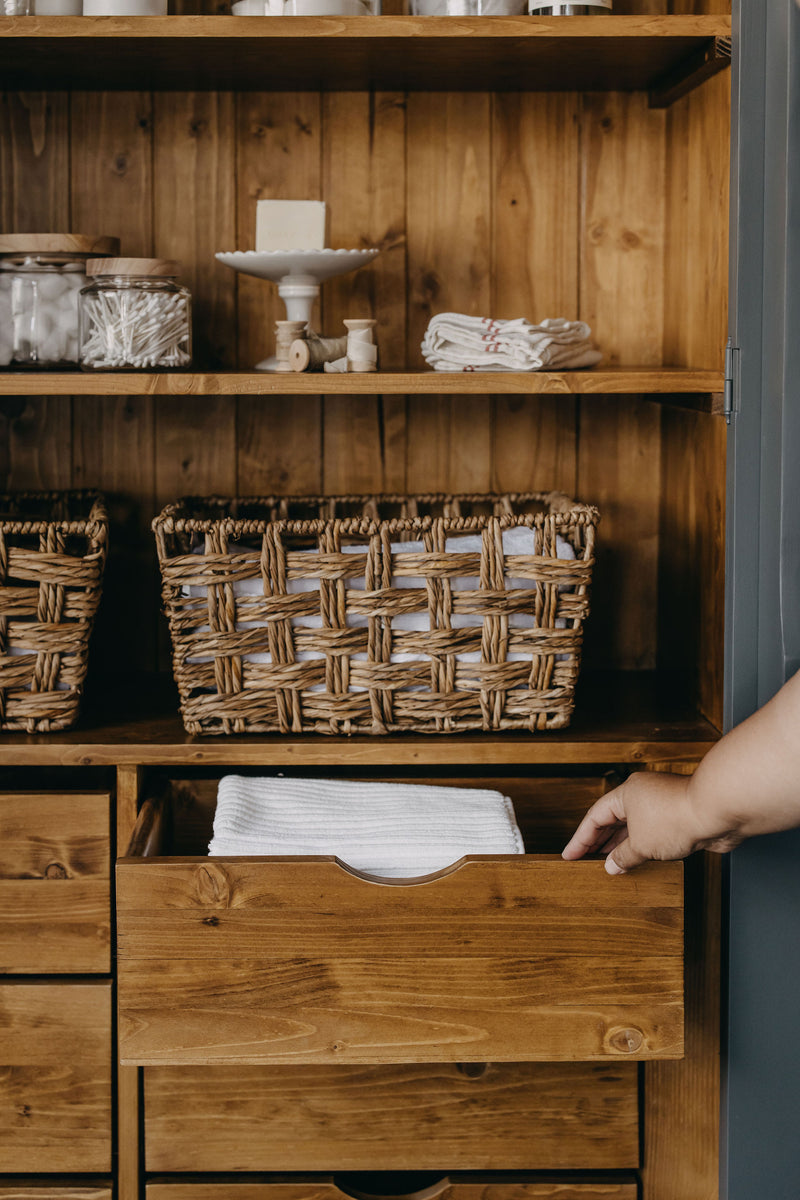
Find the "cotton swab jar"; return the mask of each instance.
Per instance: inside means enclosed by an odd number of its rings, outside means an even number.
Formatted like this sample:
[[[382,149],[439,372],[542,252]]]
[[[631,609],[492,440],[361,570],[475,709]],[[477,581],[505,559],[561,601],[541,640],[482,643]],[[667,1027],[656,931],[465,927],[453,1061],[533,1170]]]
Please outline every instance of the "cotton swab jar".
[[[67,366],[77,366],[79,355],[78,329],[79,313],[79,292],[87,285],[86,262],[98,254],[118,254],[119,239],[75,234],[4,234],[0,239],[0,367],[43,369],[62,369]]]
[[[191,298],[189,290],[175,281],[182,267],[178,261],[158,259],[108,258],[89,261],[86,273],[95,280],[80,293],[80,365],[85,370],[164,370],[187,369],[191,364]]]

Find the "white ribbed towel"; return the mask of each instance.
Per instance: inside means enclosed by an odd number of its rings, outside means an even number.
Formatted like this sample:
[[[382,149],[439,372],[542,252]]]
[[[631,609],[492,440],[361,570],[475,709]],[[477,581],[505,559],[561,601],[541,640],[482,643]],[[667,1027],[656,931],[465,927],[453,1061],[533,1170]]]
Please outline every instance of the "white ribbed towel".
[[[439,371],[528,371],[574,369],[595,366],[602,360],[602,354],[591,346],[591,328],[584,322],[572,322],[562,318],[548,318],[536,325],[522,318],[506,321],[455,313],[441,313],[431,318],[422,343],[422,353],[428,365]]]
[[[220,779],[212,840],[208,849],[211,856],[335,855],[354,869],[379,876],[402,878],[421,876],[445,868],[467,854],[524,854],[524,846],[510,799],[495,791],[449,787],[305,779],[255,778],[232,775]]]

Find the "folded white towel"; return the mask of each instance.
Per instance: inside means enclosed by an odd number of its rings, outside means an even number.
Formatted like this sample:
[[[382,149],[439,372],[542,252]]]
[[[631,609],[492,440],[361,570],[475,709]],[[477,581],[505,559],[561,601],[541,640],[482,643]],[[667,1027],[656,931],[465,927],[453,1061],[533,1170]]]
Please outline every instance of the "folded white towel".
[[[527,371],[573,369],[595,366],[602,360],[602,354],[591,346],[591,328],[584,322],[573,322],[560,318],[549,318],[535,325],[522,318],[506,321],[443,312],[431,318],[422,343],[423,356],[429,365],[438,371]]]
[[[441,870],[467,854],[524,854],[524,846],[511,800],[492,790],[310,779],[254,778],[231,775],[220,779],[212,838],[209,848],[209,856],[335,855],[357,871],[386,877],[409,878]]]

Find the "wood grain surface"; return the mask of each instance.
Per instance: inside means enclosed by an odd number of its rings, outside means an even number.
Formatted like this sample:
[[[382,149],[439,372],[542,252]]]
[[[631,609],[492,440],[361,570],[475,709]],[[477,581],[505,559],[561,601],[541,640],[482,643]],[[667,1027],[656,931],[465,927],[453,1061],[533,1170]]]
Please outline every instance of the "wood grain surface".
[[[111,1168],[111,983],[25,984],[16,982],[0,984],[0,1025],[3,1031],[0,1082],[0,1170],[7,1172],[29,1172],[33,1163],[40,1172],[108,1172]]]
[[[85,74],[77,69],[80,60],[92,55],[94,80],[98,87],[129,89],[145,86],[185,92],[201,88],[293,90],[307,85],[309,78],[327,90],[388,89],[468,90],[490,88],[528,90],[535,79],[538,90],[602,90],[612,88],[646,90],[683,63],[710,38],[730,35],[730,18],[720,15],[676,16],[639,14],[604,19],[602,30],[594,18],[507,17],[490,22],[463,16],[455,26],[450,18],[393,16],[346,18],[308,17],[280,25],[269,19],[219,22],[218,16],[177,16],[166,26],[156,18],[38,18],[23,25],[0,17],[0,67],[9,87],[85,87]]]
[[[31,793],[0,793],[0,909],[4,914],[0,930],[0,973],[101,973],[110,971],[110,798],[108,793]]]
[[[242,1067],[157,1067],[145,1069],[145,1131],[148,1171],[374,1170],[379,1163],[382,1170],[613,1169],[637,1167],[639,1156],[637,1072],[635,1064],[518,1064],[476,1063],[459,1065]]]
[[[99,1184],[86,1186],[65,1184],[58,1178],[51,1183],[27,1181],[16,1186],[0,1186],[0,1200],[112,1200],[112,1189]]]
[[[458,1061],[483,1056],[499,1061],[674,1057],[682,1054],[682,865],[653,865],[633,880],[609,880],[601,863],[564,864],[559,857],[468,858],[453,870],[415,886],[367,882],[330,859],[123,859],[117,867],[120,1058],[140,1063]]]
[[[633,1178],[600,1181],[584,1177],[537,1178],[529,1181],[488,1179],[480,1176],[462,1180],[456,1176],[432,1192],[440,1200],[637,1200],[637,1184]],[[330,1182],[318,1180],[311,1182],[277,1183],[225,1183],[225,1195],[234,1200],[341,1200],[351,1195]],[[219,1184],[154,1181],[147,1184],[146,1200],[218,1200]]]

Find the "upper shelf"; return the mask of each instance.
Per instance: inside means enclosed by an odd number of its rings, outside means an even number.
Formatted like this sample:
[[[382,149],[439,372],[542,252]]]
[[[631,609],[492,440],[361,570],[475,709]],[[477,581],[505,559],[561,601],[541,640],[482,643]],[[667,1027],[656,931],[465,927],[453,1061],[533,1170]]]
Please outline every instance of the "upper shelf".
[[[727,16],[610,16],[554,18],[542,17],[230,17],[226,16],[138,17],[0,17],[0,76],[6,89],[187,90],[360,90],[374,87],[383,90],[650,91],[652,104],[663,106],[730,62],[731,21]]]
[[[247,372],[181,373],[0,372],[0,396],[61,395],[387,395],[497,394],[518,395],[559,394],[638,395],[708,412],[716,412],[721,404],[724,383],[722,371],[653,367],[630,367],[561,372],[440,373],[431,371],[332,374]]]

